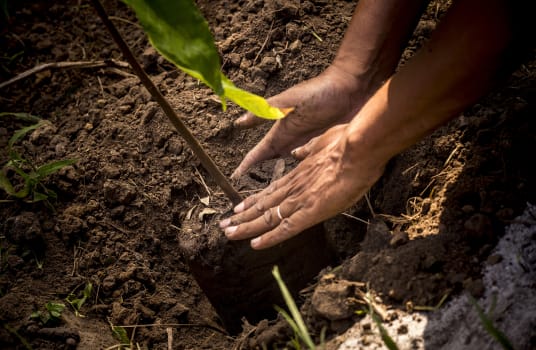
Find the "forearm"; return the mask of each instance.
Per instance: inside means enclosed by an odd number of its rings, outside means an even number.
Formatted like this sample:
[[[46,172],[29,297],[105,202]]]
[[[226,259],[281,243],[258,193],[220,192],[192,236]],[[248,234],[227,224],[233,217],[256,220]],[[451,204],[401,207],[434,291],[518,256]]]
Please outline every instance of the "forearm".
[[[407,1],[393,0],[359,0],[350,23],[334,60],[331,66],[343,71],[356,79],[363,86],[372,93],[394,72],[400,59],[401,55],[428,0],[411,0]]]
[[[357,117],[353,119],[348,129],[349,146],[357,152],[362,149],[372,150],[376,159],[386,161],[396,154],[413,144],[442,124],[454,117],[487,92],[494,84],[498,77],[498,73],[505,63],[505,54],[511,39],[511,21],[507,1],[466,0],[455,3],[427,44],[398,72],[383,85],[361,110]]]

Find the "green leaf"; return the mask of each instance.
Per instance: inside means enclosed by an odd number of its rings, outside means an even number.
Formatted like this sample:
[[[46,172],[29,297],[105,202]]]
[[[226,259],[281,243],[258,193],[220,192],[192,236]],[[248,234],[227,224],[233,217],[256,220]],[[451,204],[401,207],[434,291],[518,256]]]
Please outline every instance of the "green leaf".
[[[221,79],[219,55],[207,23],[192,0],[123,0],[134,9],[141,24],[148,35],[153,46],[166,58],[194,77],[202,81],[210,87],[219,95],[223,95],[223,90]]]
[[[245,91],[237,87],[226,77],[220,72],[220,58],[207,22],[192,0],[122,0],[133,8],[152,45],[167,59],[188,74],[201,81],[211,88],[222,100],[223,109],[225,110],[225,100],[228,98],[243,108],[260,117],[273,120],[285,117],[292,109],[282,109],[271,106],[263,97]]]
[[[34,191],[33,194],[33,198],[32,202],[37,202],[48,199],[49,196],[46,194],[36,191]]]
[[[17,191],[16,192],[12,184],[3,171],[0,171],[0,188],[2,188],[8,195],[21,199],[27,197],[30,191],[30,185],[28,181],[25,181],[24,186],[21,190]]]
[[[55,318],[59,318],[65,307],[66,306],[62,303],[48,302],[45,306],[50,315]]]
[[[309,348],[310,349],[314,349],[316,348],[311,338],[307,328],[295,303],[293,298],[281,277],[279,270],[277,265],[273,267],[272,273],[277,282],[283,297],[291,314],[295,324],[298,330],[298,334]]]
[[[16,131],[10,139],[8,143],[9,148],[13,148],[12,147],[17,141],[23,137],[29,132],[36,129],[37,128],[43,123],[39,122],[38,123],[22,128]]]
[[[12,116],[22,121],[37,123],[41,120],[41,118],[30,114],[28,113],[22,113],[4,112],[0,112],[0,117]]]
[[[513,350],[514,348],[512,344],[506,335],[494,325],[492,320],[486,315],[484,311],[472,296],[470,296],[470,302],[475,308],[479,317],[484,328],[495,340],[499,342],[503,349],[508,350]]]
[[[15,193],[13,186],[3,171],[0,171],[0,188],[2,188],[7,194],[12,195]]]
[[[111,325],[113,335],[123,344],[127,345],[130,344],[130,340],[124,327],[119,326],[115,326]]]
[[[224,96],[236,103],[236,104],[258,116],[267,119],[276,120],[285,117],[292,109],[282,109],[271,106],[264,98],[236,87],[229,79],[223,76]]]
[[[64,159],[66,160],[62,160],[50,162],[37,168],[36,172],[40,178],[43,178],[58,171],[64,167],[76,163],[77,159]]]

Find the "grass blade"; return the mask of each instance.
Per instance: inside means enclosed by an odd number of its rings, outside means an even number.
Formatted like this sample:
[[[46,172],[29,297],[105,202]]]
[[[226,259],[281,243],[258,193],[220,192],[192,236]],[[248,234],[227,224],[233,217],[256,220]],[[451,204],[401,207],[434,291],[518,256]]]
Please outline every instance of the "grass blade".
[[[278,266],[274,266],[272,273],[277,282],[281,292],[298,330],[298,334],[309,348],[309,349],[315,350],[315,346],[310,336],[306,326],[296,305],[288,289],[282,279],[279,271]]]
[[[76,163],[77,159],[66,159],[64,160],[54,161],[41,166],[36,169],[36,171],[40,178],[43,178],[54,173],[58,171],[64,167]]]

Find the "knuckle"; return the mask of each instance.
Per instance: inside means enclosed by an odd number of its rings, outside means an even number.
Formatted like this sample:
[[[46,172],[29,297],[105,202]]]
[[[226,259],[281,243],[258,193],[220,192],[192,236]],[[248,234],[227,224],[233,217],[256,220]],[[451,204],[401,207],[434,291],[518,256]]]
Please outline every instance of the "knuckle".
[[[266,210],[263,215],[263,218],[266,224],[270,226],[274,225],[273,224],[273,215],[272,210]]]

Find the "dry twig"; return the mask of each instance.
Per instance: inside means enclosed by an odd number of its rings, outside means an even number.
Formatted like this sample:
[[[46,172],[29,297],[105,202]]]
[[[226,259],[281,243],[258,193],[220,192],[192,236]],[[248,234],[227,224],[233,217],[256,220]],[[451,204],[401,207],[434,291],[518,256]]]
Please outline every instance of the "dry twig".
[[[128,63],[122,61],[112,60],[105,60],[101,61],[77,61],[71,62],[67,61],[61,62],[54,62],[42,64],[28,70],[4,82],[0,83],[0,89],[40,72],[47,70],[54,69],[68,69],[77,68],[81,69],[86,68],[97,68],[108,67],[113,66],[121,68],[129,68]]]

